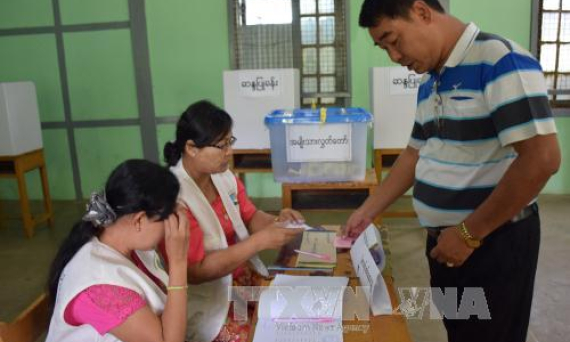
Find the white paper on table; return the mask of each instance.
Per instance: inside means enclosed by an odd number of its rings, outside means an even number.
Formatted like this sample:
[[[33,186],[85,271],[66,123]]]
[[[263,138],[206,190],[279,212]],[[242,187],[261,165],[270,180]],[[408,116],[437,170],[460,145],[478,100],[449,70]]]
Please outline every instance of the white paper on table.
[[[315,228],[306,224],[307,223],[301,222],[289,221],[285,221],[284,224],[283,228],[292,229],[303,228],[301,229],[308,230],[314,230]]]
[[[356,240],[350,251],[353,267],[360,281],[361,286],[365,287],[364,292],[368,300],[373,315],[388,315],[392,314],[393,310],[390,298],[385,281],[381,273],[385,265],[385,254],[382,245],[381,237],[376,227],[372,223]]]
[[[253,342],[264,342],[277,341],[281,342],[292,341],[317,342],[343,342],[342,315],[342,307],[343,295],[349,279],[344,277],[292,276],[278,274],[270,287],[261,294],[258,309],[258,317]],[[295,303],[288,303],[286,298],[295,300]]]

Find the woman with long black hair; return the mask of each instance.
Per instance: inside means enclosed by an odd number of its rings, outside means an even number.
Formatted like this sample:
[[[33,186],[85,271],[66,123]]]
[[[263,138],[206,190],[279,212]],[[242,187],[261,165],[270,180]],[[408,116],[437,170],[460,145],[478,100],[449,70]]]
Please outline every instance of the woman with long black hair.
[[[228,168],[235,139],[232,134],[233,121],[228,113],[208,101],[198,101],[187,108],[178,121],[175,140],[166,144],[164,148],[165,160],[181,185],[179,199],[185,203],[189,210],[189,224],[192,238],[188,256],[189,295],[187,340],[208,342],[213,341],[247,341],[251,322],[234,319],[227,295],[229,286],[259,286],[255,272],[267,276],[267,270],[256,254],[265,249],[278,249],[301,233],[303,229],[283,228],[286,221],[299,222],[304,220],[301,213],[286,207],[276,216],[257,209],[247,195],[243,184]]]
[[[184,342],[186,324],[188,224],[184,212],[175,207],[180,185],[176,178],[165,168],[144,160],[129,160],[119,165],[110,175],[103,193],[91,195],[86,215],[76,224],[60,248],[52,265],[48,281],[50,305],[53,313],[46,342],[98,341],[175,342]],[[164,238],[166,253],[170,262],[167,275],[154,248]]]

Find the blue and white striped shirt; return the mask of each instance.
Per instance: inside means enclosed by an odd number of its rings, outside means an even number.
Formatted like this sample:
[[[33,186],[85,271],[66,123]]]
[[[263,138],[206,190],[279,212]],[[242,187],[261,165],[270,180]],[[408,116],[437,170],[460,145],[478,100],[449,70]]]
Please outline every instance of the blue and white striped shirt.
[[[424,76],[418,92],[416,119],[409,145],[419,150],[420,157],[416,166],[414,192],[414,207],[423,226],[447,226],[459,224],[490,195],[516,156],[512,143],[528,139],[534,136],[555,133],[556,129],[548,101],[546,84],[539,62],[527,51],[512,42],[498,36],[482,33],[472,22],[465,30],[440,73],[433,72]]]

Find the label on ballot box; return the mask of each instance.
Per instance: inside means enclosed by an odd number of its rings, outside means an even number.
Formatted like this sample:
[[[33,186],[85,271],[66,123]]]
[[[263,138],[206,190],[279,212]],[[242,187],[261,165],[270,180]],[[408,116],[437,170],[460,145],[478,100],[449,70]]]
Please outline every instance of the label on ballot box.
[[[352,159],[351,150],[352,132],[350,124],[339,124],[337,125],[297,125],[287,126],[286,130],[287,162],[350,162]]]

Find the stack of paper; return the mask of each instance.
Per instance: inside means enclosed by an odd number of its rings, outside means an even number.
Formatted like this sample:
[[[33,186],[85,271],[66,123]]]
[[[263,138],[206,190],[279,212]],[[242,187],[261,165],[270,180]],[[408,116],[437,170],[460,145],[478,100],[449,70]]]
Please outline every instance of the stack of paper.
[[[336,250],[334,243],[336,232],[324,231],[305,231],[303,237],[300,248],[300,252],[298,256],[296,265],[297,267],[316,268],[333,268],[336,266],[337,258]]]
[[[261,294],[258,310],[258,320],[255,331],[253,342],[292,341],[315,342],[343,342],[342,315],[342,305],[345,289],[348,284],[348,278],[344,277],[292,276],[284,275],[277,275],[271,286]]]

